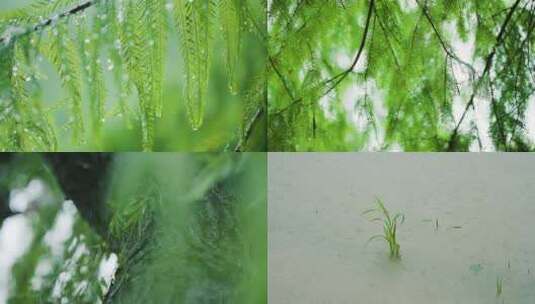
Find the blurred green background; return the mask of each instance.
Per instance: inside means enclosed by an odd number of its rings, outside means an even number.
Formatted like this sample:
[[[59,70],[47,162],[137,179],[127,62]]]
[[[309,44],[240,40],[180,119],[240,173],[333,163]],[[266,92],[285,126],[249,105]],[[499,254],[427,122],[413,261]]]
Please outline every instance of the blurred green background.
[[[102,299],[114,303],[267,303],[267,207],[266,154],[260,153],[115,153],[108,177],[106,207],[111,215],[107,235],[98,234],[90,224],[81,218],[79,210],[70,202],[62,200],[53,174],[38,153],[14,155],[9,163],[0,162],[0,186],[11,191],[10,206],[14,214],[0,222],[0,303],[7,299],[11,303],[99,303]],[[21,209],[14,208],[24,199],[29,200],[28,206]],[[43,184],[36,189],[36,180]]]

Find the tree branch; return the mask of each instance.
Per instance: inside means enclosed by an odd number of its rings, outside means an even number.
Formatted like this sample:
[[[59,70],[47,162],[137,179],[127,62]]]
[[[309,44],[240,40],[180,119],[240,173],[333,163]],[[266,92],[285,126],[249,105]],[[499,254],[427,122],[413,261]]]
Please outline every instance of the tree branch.
[[[465,66],[471,71],[472,75],[475,75],[475,71],[473,67],[468,63],[459,58],[451,49],[451,48],[443,38],[435,25],[427,9],[427,7],[420,4],[420,1],[416,0],[417,4],[421,7],[424,15],[431,26],[443,49],[447,55],[456,61]]]
[[[354,68],[358,62],[362,54],[367,38],[369,30],[370,23],[374,8],[375,0],[370,0],[369,5],[366,22],[362,39],[361,39],[359,48],[357,54],[354,59],[350,67],[344,71],[337,75],[326,81],[325,80],[325,84],[327,84],[334,81],[333,85],[332,85],[321,95],[324,96],[330,93]]]
[[[377,11],[377,7],[374,8],[375,14],[379,22],[379,24],[384,35],[388,46],[393,58],[395,63],[398,70],[401,70],[401,66],[397,57],[392,46],[389,36],[387,32],[384,24],[382,20]]]
[[[345,70],[337,75],[323,82],[323,85],[327,85],[331,82],[336,81],[329,89],[320,96],[320,98],[326,95],[336,87],[354,68],[358,62],[362,54],[368,34],[371,21],[371,17],[373,13],[375,5],[375,0],[370,0],[369,8],[368,12],[363,36],[361,40],[357,54],[354,59],[350,67]],[[295,98],[292,92],[281,73],[277,68],[275,63],[272,57],[270,55],[269,59],[270,63],[278,77],[282,83],[287,93],[292,100],[290,104],[283,108],[277,111],[269,114],[272,115],[280,115],[289,109],[303,101],[303,98]]]
[[[259,119],[262,115],[264,111],[264,107],[260,107],[256,112],[252,119],[249,122],[246,127],[244,131],[244,134],[240,139],[234,150],[236,152],[241,152],[243,148],[243,147],[248,141],[252,133],[253,128],[255,124]]]
[[[57,182],[66,199],[72,200],[82,218],[87,221],[94,230],[106,239],[107,235],[107,227],[109,216],[105,201],[107,194],[109,168],[113,158],[113,154],[107,153],[42,153],[43,158],[50,166]],[[15,214],[9,207],[9,189],[4,188],[4,185],[0,185],[0,225],[5,218]],[[15,153],[0,153],[0,170],[5,171],[12,164],[15,157]]]
[[[486,62],[485,67],[482,74],[476,83],[470,98],[462,114],[460,119],[454,129],[448,143],[448,151],[453,151],[455,147],[459,129],[470,107],[473,107],[475,97],[485,77],[489,72],[492,66],[493,60],[496,53],[498,47],[502,44],[505,37],[505,32],[514,12],[518,6],[521,0],[517,0],[511,8],[504,21],[498,34],[496,42],[492,49],[490,53],[486,58]]]
[[[274,60],[271,56],[268,57],[270,64],[275,72],[277,76],[283,85],[284,88],[291,100],[291,103],[285,107],[284,108],[272,113],[269,114],[271,115],[279,115],[295,105],[301,102],[303,98],[295,99],[295,98],[289,86],[281,73],[278,69]]]
[[[2,186],[0,189],[0,228],[5,218],[9,217],[16,214],[16,213],[11,210],[9,206],[9,190],[5,189]]]
[[[3,179],[7,178],[6,172],[10,170],[6,167],[8,167],[13,157],[13,153],[0,153],[0,182],[2,182],[0,185],[0,228],[4,220],[9,217],[18,213],[12,211],[9,206],[10,194],[10,189],[3,183]]]
[[[88,222],[93,229],[106,239],[109,216],[105,200],[107,196],[109,168],[113,158],[113,154],[107,153],[44,153],[43,156],[48,162],[66,198],[72,200],[83,218]]]
[[[288,95],[291,99],[293,102],[295,99],[292,92],[291,91],[283,76],[278,69],[274,60],[271,56],[268,57],[270,64],[280,80]]]
[[[53,16],[25,29],[15,30],[10,26],[0,37],[0,44],[7,45],[11,42],[23,36],[33,33],[53,24],[58,20],[78,13],[83,11],[88,8],[94,5],[99,0],[88,0],[68,10],[57,15]]]

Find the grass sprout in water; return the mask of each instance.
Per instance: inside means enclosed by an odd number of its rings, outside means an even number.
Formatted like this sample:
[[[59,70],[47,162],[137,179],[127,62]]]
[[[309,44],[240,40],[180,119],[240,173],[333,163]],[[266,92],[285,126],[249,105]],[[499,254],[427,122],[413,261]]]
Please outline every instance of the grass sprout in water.
[[[390,257],[394,259],[400,259],[400,246],[397,240],[397,227],[404,222],[405,216],[401,213],[396,213],[393,217],[380,199],[376,199],[377,207],[372,209],[367,210],[362,213],[364,215],[369,215],[373,216],[369,221],[379,221],[383,222],[384,229],[383,234],[373,235],[368,241],[368,242],[372,241],[376,239],[383,239],[388,244],[390,252]]]
[[[499,276],[498,275],[496,282],[496,296],[499,297],[501,296],[503,289],[503,278]]]

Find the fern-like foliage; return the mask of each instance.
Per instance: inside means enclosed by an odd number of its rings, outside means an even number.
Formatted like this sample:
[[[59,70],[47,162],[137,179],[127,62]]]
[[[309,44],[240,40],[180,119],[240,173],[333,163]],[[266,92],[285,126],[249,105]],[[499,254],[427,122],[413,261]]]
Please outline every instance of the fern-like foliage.
[[[221,0],[220,11],[223,33],[226,43],[225,54],[225,58],[229,75],[229,88],[232,93],[236,93],[239,85],[239,76],[237,72],[240,50],[241,28],[242,17],[241,14],[242,12],[240,8],[242,5],[239,0]]]
[[[198,129],[202,124],[206,99],[208,74],[209,73],[214,34],[214,20],[216,16],[216,10],[217,4],[215,0],[202,0],[198,1],[180,0],[176,0],[175,12],[178,26],[182,35],[181,40],[181,45],[184,56],[186,68],[186,99],[188,115],[193,129]]]
[[[39,100],[32,98],[33,88],[36,85],[33,76],[33,68],[31,60],[31,56],[22,45],[9,45],[5,51],[12,58],[5,58],[7,65],[7,69],[2,76],[7,76],[7,81],[3,79],[4,84],[9,83],[1,97],[7,101],[2,103],[2,113],[4,121],[7,127],[0,130],[2,137],[0,140],[6,148],[14,150],[27,150],[31,151],[35,147],[45,147],[52,150],[56,148],[57,142],[52,128],[49,122],[48,116]],[[29,44],[27,38],[24,43]]]
[[[179,121],[185,116],[192,130],[201,130],[207,110],[212,117],[217,117],[217,106],[209,105],[215,94],[210,87],[212,79],[223,74],[228,85],[226,89],[217,86],[217,99],[242,99],[251,88],[240,84],[248,67],[241,65],[243,45],[262,35],[255,25],[262,23],[259,4],[248,0],[116,0],[52,0],[38,0],[23,9],[0,13],[0,55],[2,59],[2,71],[0,75],[0,94],[2,114],[0,118],[1,146],[2,150],[51,150],[63,147],[68,142],[62,135],[69,132],[74,148],[105,149],[106,129],[120,121],[125,127],[139,132],[140,147],[144,150],[153,150],[158,143],[158,126],[165,121]],[[227,148],[244,139],[240,127],[248,117],[235,117],[234,129],[227,138]],[[176,69],[170,65],[178,55],[182,60],[178,64],[184,72],[183,78],[172,83],[169,76]],[[50,90],[50,82],[58,78],[62,89],[42,92],[45,86]],[[170,88],[183,88],[183,94],[175,94]],[[224,62],[224,73],[213,69],[219,69],[219,61]],[[265,40],[257,39],[261,49],[265,47]],[[20,81],[22,75],[28,79],[24,86]],[[31,114],[24,109],[27,105],[32,104]],[[165,101],[172,98],[177,105],[171,105]],[[263,75],[258,67],[255,76]],[[160,141],[159,146],[170,145]],[[248,34],[248,42],[242,38]],[[245,100],[239,107],[245,108]],[[217,51],[222,45],[224,52]],[[260,95],[257,100],[266,100]],[[180,117],[171,119],[172,114]],[[186,108],[185,115],[180,110]]]
[[[71,105],[72,120],[73,128],[73,135],[74,139],[79,139],[83,138],[84,126],[84,118],[82,112],[82,104],[81,62],[82,58],[78,55],[77,44],[68,32],[64,23],[57,24],[57,31],[50,37],[50,44],[42,44],[42,53],[46,55],[57,70],[63,85],[69,93],[69,97]]]

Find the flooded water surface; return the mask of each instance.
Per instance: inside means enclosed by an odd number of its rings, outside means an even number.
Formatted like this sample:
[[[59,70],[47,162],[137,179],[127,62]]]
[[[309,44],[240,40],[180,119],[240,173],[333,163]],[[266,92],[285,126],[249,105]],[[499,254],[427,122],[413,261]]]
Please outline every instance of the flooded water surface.
[[[269,303],[343,303],[396,304],[461,303],[471,304],[486,303],[535,303],[535,155],[515,154],[330,154],[326,153],[290,154],[274,153],[269,156],[269,275],[268,279]],[[379,238],[369,241],[375,235],[383,233],[383,223],[362,214],[365,210],[376,207],[375,198],[380,198],[391,213],[401,212],[406,220],[396,228],[401,257],[398,261],[390,258],[388,244]]]

